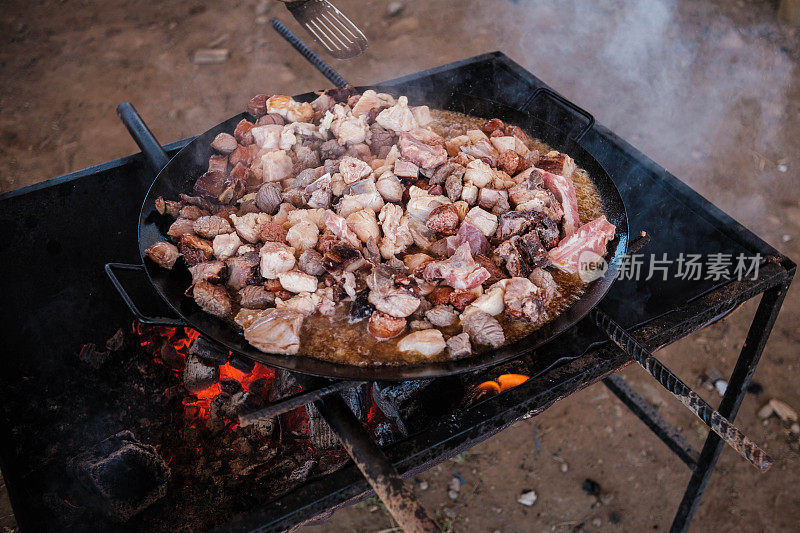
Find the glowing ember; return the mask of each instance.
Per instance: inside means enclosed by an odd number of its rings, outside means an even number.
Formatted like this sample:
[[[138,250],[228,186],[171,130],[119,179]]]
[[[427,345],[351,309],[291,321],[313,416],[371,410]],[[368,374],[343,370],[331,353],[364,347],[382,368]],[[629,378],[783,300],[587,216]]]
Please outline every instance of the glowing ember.
[[[476,399],[481,399],[495,395],[517,386],[523,383],[529,379],[528,376],[520,374],[503,374],[494,380],[486,381],[479,384],[476,388],[478,392]]]

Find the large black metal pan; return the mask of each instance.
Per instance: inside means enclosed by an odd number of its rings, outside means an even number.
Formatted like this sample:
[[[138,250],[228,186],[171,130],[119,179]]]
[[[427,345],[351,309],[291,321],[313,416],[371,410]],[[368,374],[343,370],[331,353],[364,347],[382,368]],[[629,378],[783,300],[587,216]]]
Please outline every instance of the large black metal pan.
[[[608,256],[609,268],[603,277],[589,284],[581,298],[552,321],[526,337],[506,346],[462,360],[399,366],[378,366],[364,367],[328,362],[301,354],[291,356],[262,353],[248,344],[234,326],[202,311],[184,293],[190,282],[190,275],[184,267],[169,271],[161,269],[145,258],[145,250],[155,242],[164,239],[170,221],[156,212],[155,201],[158,197],[173,199],[181,193],[191,193],[195,179],[207,169],[207,162],[211,152],[210,143],[219,132],[231,132],[242,118],[253,119],[244,112],[212,128],[192,141],[170,160],[157,175],[144,200],[139,219],[139,249],[150,281],[165,302],[190,326],[206,337],[223,345],[236,353],[265,364],[303,373],[327,377],[366,380],[393,380],[426,378],[470,371],[496,364],[534,350],[574,325],[602,300],[614,281],[621,261],[626,252],[629,237],[626,210],[616,186],[601,165],[576,142],[563,132],[529,114],[488,100],[463,94],[439,94],[435,87],[405,87],[402,92],[408,96],[410,104],[455,111],[488,119],[496,117],[522,128],[530,135],[573,157],[577,164],[588,172],[601,198],[606,218],[617,227],[616,237],[609,245]],[[394,87],[359,87],[359,92],[370,88],[400,96]],[[303,102],[317,97],[312,92],[295,97]]]

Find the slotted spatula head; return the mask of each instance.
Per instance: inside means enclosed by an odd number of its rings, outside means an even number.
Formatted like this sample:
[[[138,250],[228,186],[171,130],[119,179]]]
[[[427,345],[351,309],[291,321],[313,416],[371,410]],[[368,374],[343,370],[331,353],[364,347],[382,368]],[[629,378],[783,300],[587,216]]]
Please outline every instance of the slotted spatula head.
[[[368,48],[368,42],[362,31],[346,16],[327,0],[297,0],[284,3],[294,17],[326,50],[329,54],[338,59],[351,59],[363,53]]]

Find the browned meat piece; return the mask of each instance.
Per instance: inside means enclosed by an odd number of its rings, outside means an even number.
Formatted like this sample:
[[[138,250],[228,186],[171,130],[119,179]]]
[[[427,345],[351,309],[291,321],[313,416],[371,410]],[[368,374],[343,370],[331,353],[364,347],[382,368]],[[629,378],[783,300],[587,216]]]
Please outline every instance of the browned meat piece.
[[[317,179],[322,176],[322,168],[318,167],[316,168],[308,168],[299,172],[295,178],[294,186],[300,189],[303,189],[307,187]]]
[[[455,236],[448,237],[446,243],[447,244],[446,253],[451,254],[463,243],[468,243],[473,256],[488,253],[490,248],[487,238],[482,231],[466,221],[461,223]]]
[[[208,172],[218,172],[223,174],[227,173],[228,157],[227,155],[213,155],[209,157]]]
[[[559,230],[557,222],[546,216],[541,216],[537,221],[535,228],[541,242],[544,247],[549,250],[557,246],[559,241]]]
[[[194,221],[201,217],[210,215],[209,212],[194,205],[186,205],[180,209],[179,216],[180,218],[189,219]]]
[[[180,192],[179,196],[182,202],[190,205],[194,205],[210,212],[213,212],[220,207],[219,206],[206,198],[199,196],[192,196],[181,193]]]
[[[430,177],[429,181],[430,185],[445,184],[447,178],[453,173],[456,168],[456,164],[449,161],[438,167]]]
[[[437,167],[447,161],[447,153],[443,144],[427,144],[409,133],[403,132],[399,134],[398,147],[403,157],[421,168],[430,169]]]
[[[163,268],[171,270],[180,254],[177,247],[170,243],[163,241],[158,241],[148,248],[145,253],[147,257]]]
[[[396,139],[393,132],[385,129],[375,122],[370,126],[371,134],[371,153],[380,158],[385,158],[395,143]]]
[[[279,279],[266,279],[263,284],[266,290],[274,293],[278,293],[283,291],[283,287]]]
[[[509,126],[511,125],[505,127],[505,135],[509,136],[513,136],[519,139],[524,143],[527,144],[528,140],[527,134],[520,128],[516,126]]]
[[[319,238],[315,247],[315,249],[323,255],[329,251],[340,240],[333,235],[328,233],[323,233]]]
[[[483,282],[483,286],[490,286],[499,281],[508,277],[502,269],[489,257],[485,255],[475,256],[475,261],[489,272],[490,276],[487,280]]]
[[[435,306],[443,305],[448,304],[450,300],[450,296],[454,291],[454,289],[448,286],[441,285],[434,288],[432,292],[427,295],[427,299]]]
[[[347,149],[343,146],[340,146],[334,138],[330,140],[326,141],[320,146],[320,155],[323,160],[336,160],[340,158],[345,155]]]
[[[238,144],[247,147],[254,143],[254,138],[251,130],[255,126],[252,122],[242,119],[235,128],[234,133],[234,137]]]
[[[295,266],[296,262],[294,254],[294,249],[282,243],[274,242],[268,242],[263,245],[259,251],[260,257],[260,272],[262,276],[267,279],[276,279],[280,273],[286,272],[290,270]]]
[[[251,144],[247,146],[239,145],[235,151],[229,156],[229,163],[234,166],[241,164],[248,166],[252,163],[257,151],[257,145]]]
[[[538,163],[540,155],[538,150],[532,150],[524,155],[525,164],[526,168],[535,167]]]
[[[309,249],[302,252],[298,260],[298,267],[305,273],[316,276],[321,276],[326,272],[323,263],[323,258],[321,254],[315,250]]]
[[[182,235],[187,234],[193,234],[194,230],[193,228],[194,220],[183,218],[179,218],[172,223],[172,224],[168,230],[167,235],[177,241]]]
[[[361,267],[366,263],[359,249],[343,241],[337,241],[326,251],[323,257],[323,266],[328,272],[335,273],[340,273],[344,271],[353,271]]]
[[[541,267],[549,264],[549,256],[547,251],[542,244],[536,232],[531,232],[520,237],[516,244],[527,260],[528,264],[533,267]]]
[[[184,234],[179,237],[178,248],[187,263],[191,266],[209,260],[213,257],[213,249],[211,243],[192,234]]]
[[[218,152],[227,156],[228,155],[235,151],[238,146],[237,140],[234,136],[227,133],[219,133],[211,143],[211,147]]]
[[[544,291],[545,302],[547,304],[559,293],[557,285],[551,273],[541,268],[535,268],[528,278],[535,285]]]
[[[358,292],[355,299],[350,303],[349,312],[349,323],[355,323],[372,316],[375,311],[375,307],[369,302],[368,298],[369,290],[365,289]]]
[[[471,303],[476,300],[478,296],[475,292],[467,290],[455,290],[450,296],[449,302],[453,306],[460,311],[462,311]]]
[[[518,235],[501,243],[495,251],[500,258],[511,277],[525,277],[530,273],[531,269],[527,263],[523,254],[518,245],[519,237]]]
[[[369,302],[376,306],[377,310],[395,317],[402,318],[406,317],[413,313],[420,305],[420,300],[407,285],[409,280],[401,273],[386,265],[374,265],[366,281],[370,289]],[[406,285],[395,283],[399,280]]]
[[[456,313],[455,308],[451,305],[437,305],[426,312],[425,316],[428,322],[434,326],[441,327],[445,327],[453,325],[458,319],[458,313]]]
[[[481,129],[485,134],[489,135],[496,131],[500,131],[500,135],[504,134],[505,126],[504,122],[500,119],[494,118],[485,123],[481,127]]]
[[[206,281],[210,283],[221,283],[225,278],[227,271],[225,263],[218,260],[216,260],[199,263],[188,268],[192,278],[192,285],[202,281]]]
[[[516,235],[520,235],[530,230],[534,222],[532,212],[526,212],[512,211],[500,215],[498,221],[498,227],[495,234],[495,238],[499,241],[504,241]]]
[[[243,309],[236,317],[236,322],[244,328],[243,332],[245,339],[253,346],[264,353],[296,354],[300,346],[299,334],[304,318],[303,314],[290,309],[267,309],[254,314]]]
[[[445,189],[448,198],[452,201],[456,201],[461,198],[463,190],[463,172],[461,176],[454,172],[447,177],[445,183]]]
[[[336,87],[325,90],[324,94],[334,99],[335,103],[340,103],[347,102],[351,96],[357,95],[356,89],[351,85],[346,85],[344,86]]]
[[[259,94],[251,98],[246,107],[246,112],[256,118],[263,116],[267,113],[267,103],[268,95],[264,94]]]
[[[540,157],[539,158],[537,165],[540,169],[562,176],[570,180],[576,167],[574,160],[565,154],[554,151],[552,151]]]
[[[461,244],[449,258],[445,260],[431,262],[427,264],[423,274],[426,281],[442,279],[444,283],[456,289],[470,289],[482,284],[490,276],[489,272],[474,261],[470,252],[470,246],[466,242]]]
[[[411,331],[417,331],[428,330],[433,328],[433,324],[426,320],[411,320],[408,325]]]
[[[227,283],[228,287],[234,290],[240,290],[247,286],[258,282],[260,277],[258,272],[259,260],[259,256],[258,252],[252,251],[239,256],[235,256],[230,258],[225,261],[228,276]]]
[[[252,309],[264,309],[273,305],[275,301],[275,297],[273,293],[267,290],[262,285],[249,285],[239,290],[240,305],[245,308]]]
[[[538,322],[542,317],[545,311],[546,306],[545,297],[545,291],[539,288],[526,278],[514,277],[506,284],[504,296],[505,311],[507,315],[530,323]]]
[[[201,216],[195,221],[193,227],[196,234],[207,239],[212,239],[218,235],[225,234],[233,232],[233,229],[228,221],[224,218],[214,215],[209,216]]]
[[[263,242],[273,242],[286,243],[287,229],[280,225],[270,222],[266,222],[261,227],[259,234],[259,239]]]
[[[217,199],[226,189],[230,184],[230,179],[223,172],[211,171],[200,176],[195,183],[194,188],[195,194],[207,198]]]
[[[220,317],[224,317],[228,315],[232,312],[230,297],[224,287],[212,284],[206,281],[202,281],[194,285],[192,293],[195,301],[200,308],[205,312]]]
[[[296,169],[296,174],[306,169],[312,169],[317,168],[320,164],[319,152],[310,147],[304,146],[300,146],[296,151],[297,158]]]
[[[218,197],[218,201],[223,204],[230,204],[244,196],[246,184],[236,179],[229,178],[223,191]]]
[[[525,160],[515,152],[511,150],[507,150],[500,155],[497,162],[499,167],[507,173],[512,176],[526,168]]]
[[[230,172],[230,177],[234,180],[243,185],[244,191],[247,193],[256,192],[261,185],[261,178],[244,164],[239,161]],[[237,214],[245,214],[240,212]]]
[[[406,329],[406,319],[401,317],[394,317],[376,310],[371,316],[366,330],[375,338],[382,341],[391,339],[401,334]]]
[[[280,115],[276,113],[271,113],[258,118],[256,125],[260,126],[267,125],[285,125],[285,119]]]
[[[155,201],[155,206],[157,211],[162,215],[166,214],[175,218],[178,218],[181,207],[181,203],[176,201],[166,200],[162,197],[158,197]]]
[[[463,331],[467,333],[472,340],[479,344],[488,345],[496,348],[505,342],[505,336],[501,325],[494,317],[483,311],[478,310],[468,314],[462,321],[462,325]]]
[[[472,353],[472,350],[468,334],[464,332],[449,338],[446,342],[449,355],[451,359],[457,359],[468,356]]]
[[[437,207],[432,210],[425,224],[431,231],[442,233],[448,235],[454,233],[458,227],[460,222],[457,209],[451,204],[445,204]]]
[[[259,189],[256,198],[256,204],[260,210],[268,214],[273,215],[277,212],[280,205],[283,200],[281,185],[272,182],[263,184]]]

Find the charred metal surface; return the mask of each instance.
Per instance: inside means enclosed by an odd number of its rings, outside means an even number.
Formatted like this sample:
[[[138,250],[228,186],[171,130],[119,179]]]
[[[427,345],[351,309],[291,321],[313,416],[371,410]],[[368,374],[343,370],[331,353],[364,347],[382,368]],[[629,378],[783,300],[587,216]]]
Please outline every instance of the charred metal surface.
[[[604,385],[618,398],[639,418],[682,460],[693,470],[696,465],[700,454],[685,440],[680,432],[660,416],[658,412],[643,398],[638,394],[619,376],[615,374],[603,379]]]

